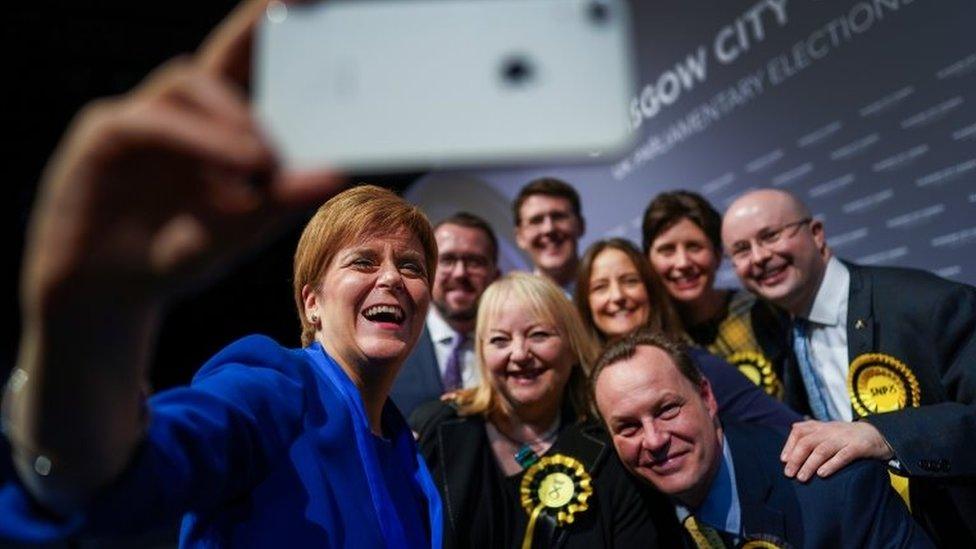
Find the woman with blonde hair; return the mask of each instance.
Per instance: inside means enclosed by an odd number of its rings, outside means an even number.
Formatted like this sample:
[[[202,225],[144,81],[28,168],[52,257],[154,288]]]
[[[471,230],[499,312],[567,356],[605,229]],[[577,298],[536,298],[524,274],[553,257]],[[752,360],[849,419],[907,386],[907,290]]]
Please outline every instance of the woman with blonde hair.
[[[446,402],[428,404],[414,412],[411,423],[419,435],[419,444],[445,502],[444,547],[546,547],[561,544],[566,547],[649,547],[679,543],[673,536],[673,513],[662,511],[665,500],[640,488],[626,475],[604,431],[592,416],[586,398],[587,373],[596,352],[596,344],[562,291],[548,279],[517,271],[493,283],[482,296],[477,317],[475,348],[483,384],[457,393]]]

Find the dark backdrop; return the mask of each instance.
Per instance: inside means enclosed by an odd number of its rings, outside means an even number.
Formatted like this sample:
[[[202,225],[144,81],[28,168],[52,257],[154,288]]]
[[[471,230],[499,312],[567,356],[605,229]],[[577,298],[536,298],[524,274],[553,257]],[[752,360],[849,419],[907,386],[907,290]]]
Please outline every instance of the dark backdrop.
[[[93,98],[125,93],[143,79],[149,71],[174,55],[192,52],[216,23],[237,3],[231,0],[192,2],[185,0],[156,3],[105,0],[74,3],[24,2],[8,5],[2,23],[6,70],[3,118],[8,197],[5,203],[9,258],[3,265],[7,287],[1,306],[9,328],[0,331],[0,379],[4,379],[15,360],[20,329],[16,288],[25,227],[41,170],[75,112]],[[262,332],[288,345],[299,345],[299,328],[291,293],[291,257],[300,232],[299,226],[276,239],[263,254],[245,262],[204,291],[175,301],[163,324],[151,380],[156,389],[186,382],[199,365],[223,346],[247,333]],[[403,190],[416,176],[408,174],[361,180]]]

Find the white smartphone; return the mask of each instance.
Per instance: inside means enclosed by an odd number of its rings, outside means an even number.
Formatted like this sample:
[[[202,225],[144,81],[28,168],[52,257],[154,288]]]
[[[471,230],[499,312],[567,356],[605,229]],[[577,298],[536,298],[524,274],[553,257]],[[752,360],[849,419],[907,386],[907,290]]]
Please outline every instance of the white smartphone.
[[[258,31],[255,55],[255,99],[258,118],[283,155],[286,166],[299,169],[328,166],[347,171],[375,173],[406,170],[554,160],[623,153],[632,141],[627,109],[634,85],[631,26],[626,0],[339,0],[297,5],[272,2]]]

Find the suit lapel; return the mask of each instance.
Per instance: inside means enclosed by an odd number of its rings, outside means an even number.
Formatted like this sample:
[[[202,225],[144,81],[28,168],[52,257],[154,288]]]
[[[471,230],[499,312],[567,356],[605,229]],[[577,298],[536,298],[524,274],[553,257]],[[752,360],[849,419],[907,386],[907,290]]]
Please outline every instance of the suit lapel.
[[[473,479],[485,453],[490,451],[486,444],[483,420],[469,417],[444,422],[438,428],[438,444],[444,489],[444,512],[449,518],[449,524],[455,533],[465,532],[466,525],[458,523],[465,502],[469,500]]]
[[[425,324],[422,334],[417,346],[418,356],[423,373],[423,385],[429,387],[440,395],[444,392],[443,387],[443,383],[431,334]]]
[[[762,465],[765,461],[756,452],[747,435],[733,428],[725,431],[726,439],[729,443],[735,470],[736,486],[741,508],[742,531],[746,538],[762,534],[774,536],[779,539],[786,539],[785,519],[782,512],[768,504],[768,499],[772,490],[772,485],[767,473],[763,471]]]
[[[847,327],[848,347],[848,359],[849,363],[862,354],[870,352],[874,349],[874,330],[872,311],[872,285],[870,276],[856,265],[846,264],[851,275],[849,293]]]

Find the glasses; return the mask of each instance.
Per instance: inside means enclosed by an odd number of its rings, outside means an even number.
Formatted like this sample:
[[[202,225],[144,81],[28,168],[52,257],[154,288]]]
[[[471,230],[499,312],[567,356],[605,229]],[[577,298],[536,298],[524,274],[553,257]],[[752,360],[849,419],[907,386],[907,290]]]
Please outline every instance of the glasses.
[[[769,250],[784,238],[791,238],[796,235],[801,227],[811,222],[812,218],[808,217],[793,222],[787,223],[775,228],[761,230],[754,238],[747,240],[741,240],[734,243],[726,253],[731,258],[734,263],[741,264],[745,263],[749,260],[753,247],[753,242],[757,246],[764,249]]]
[[[487,257],[479,255],[465,255],[443,254],[438,256],[438,269],[442,271],[452,271],[458,263],[461,263],[466,271],[472,274],[484,274],[489,270],[490,262]]]

